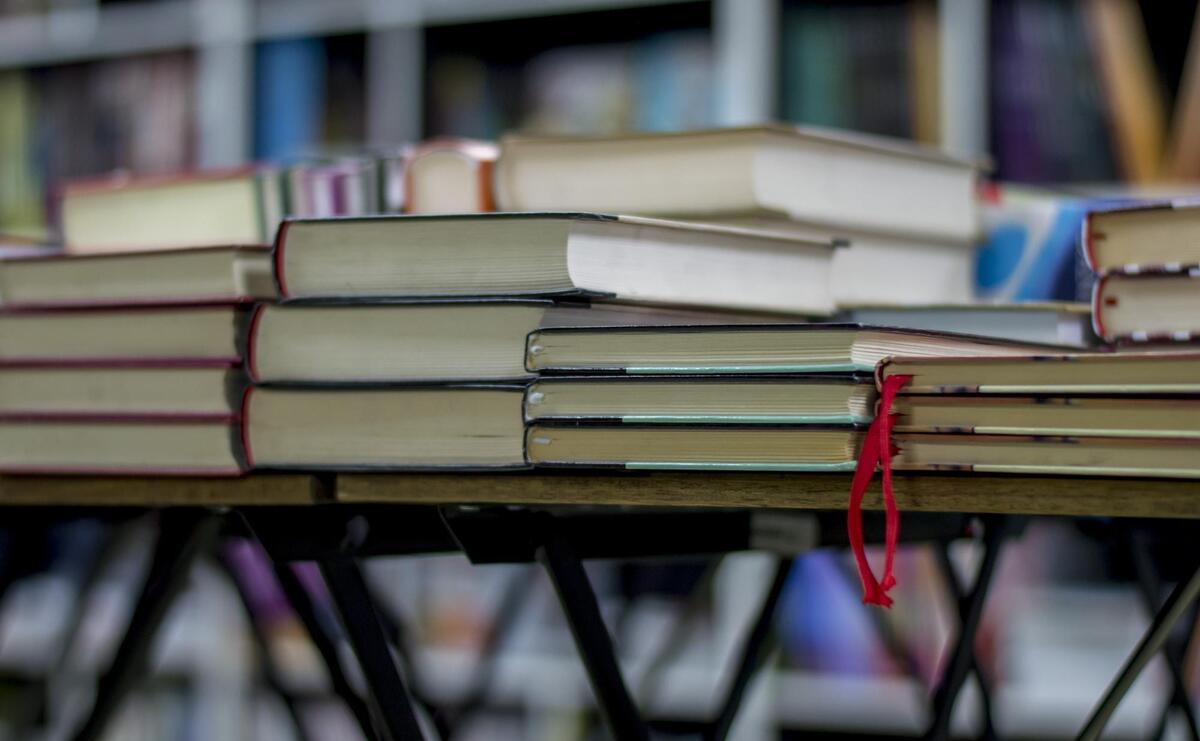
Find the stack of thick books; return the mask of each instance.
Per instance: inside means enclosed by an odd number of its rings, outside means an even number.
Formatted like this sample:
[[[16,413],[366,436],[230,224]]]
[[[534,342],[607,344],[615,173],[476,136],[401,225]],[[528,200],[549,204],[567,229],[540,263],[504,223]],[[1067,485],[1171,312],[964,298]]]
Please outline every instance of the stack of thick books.
[[[830,290],[837,306],[964,304],[974,299],[975,243],[979,236],[974,163],[955,159],[942,152],[884,138],[824,130],[769,126],[675,133],[656,133],[603,138],[508,137],[502,140],[495,181],[497,207],[502,211],[584,210],[647,215],[756,226],[822,239],[838,238],[849,243],[834,254]]]
[[[840,470],[854,468],[860,427],[873,417],[872,370],[884,356],[1001,355],[1034,352],[1044,348],[956,335],[840,325],[799,324],[800,317],[828,317],[836,308],[838,256],[855,249],[792,227],[797,212],[829,228],[863,218],[882,233],[970,233],[974,226],[973,170],[963,163],[900,145],[779,129],[755,129],[610,141],[510,140],[496,165],[500,203],[521,213],[289,221],[278,232],[273,266],[282,304],[258,308],[251,324],[247,364],[255,385],[244,403],[245,451],[252,465],[267,468],[476,468],[546,466]],[[899,286],[914,296],[947,283],[939,270],[883,277],[875,259],[863,257],[863,281]],[[667,213],[683,203],[725,219],[703,222],[596,214],[595,206]],[[967,246],[936,244],[930,254],[969,263]]]
[[[214,227],[188,217],[193,198],[208,193],[209,182],[199,180],[191,189],[172,184],[166,192],[139,182],[135,195],[120,189],[89,191],[89,197],[107,201],[109,206],[71,210],[65,254],[8,258],[0,263],[0,469],[12,472],[55,472],[236,474],[246,470],[238,448],[237,400],[242,384],[241,357],[248,303],[273,296],[268,249],[263,245],[195,247]],[[159,251],[125,251],[130,247],[154,247]],[[230,231],[228,237],[255,235]],[[248,197],[243,209],[254,207]]]
[[[289,221],[279,230],[273,266],[283,304],[257,308],[249,331],[247,364],[255,384],[244,403],[246,454],[252,465],[269,468],[482,468],[526,466],[523,408],[525,386],[537,373],[526,362],[527,337],[544,327],[604,327],[608,330],[677,325],[744,324],[769,320],[763,312],[822,315],[833,310],[827,289],[833,245],[755,230],[577,213],[573,214],[490,214]]]
[[[1111,343],[1182,343],[1195,341],[1200,334],[1200,203],[1192,201],[1146,203],[1138,206],[1090,212],[1085,220],[1083,239],[1086,262],[1098,275],[1093,294],[1093,314],[1097,334]]]
[[[897,379],[904,384],[892,407],[894,452],[891,462],[895,469],[1117,476],[1200,477],[1200,352],[1132,352],[1005,358],[893,358],[882,363],[877,373],[881,387]]]

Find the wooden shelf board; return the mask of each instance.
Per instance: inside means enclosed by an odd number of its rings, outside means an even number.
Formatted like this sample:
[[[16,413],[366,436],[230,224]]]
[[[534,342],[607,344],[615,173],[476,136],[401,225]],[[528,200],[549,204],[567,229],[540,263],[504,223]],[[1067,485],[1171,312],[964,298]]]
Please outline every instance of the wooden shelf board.
[[[450,504],[493,503],[550,505],[554,504],[751,507],[844,510],[851,477],[837,474],[728,474],[683,473],[560,475],[518,473],[508,474],[359,474],[339,476],[337,486],[338,501]],[[895,482],[897,504],[902,511],[1031,514],[1035,515],[1200,518],[1200,481],[1010,476],[943,475],[896,475]],[[882,509],[878,480],[863,504],[868,509]]]
[[[236,478],[103,476],[0,476],[0,505],[97,506],[227,506],[250,505],[309,505],[319,500],[314,478],[306,475],[283,475],[262,474]]]

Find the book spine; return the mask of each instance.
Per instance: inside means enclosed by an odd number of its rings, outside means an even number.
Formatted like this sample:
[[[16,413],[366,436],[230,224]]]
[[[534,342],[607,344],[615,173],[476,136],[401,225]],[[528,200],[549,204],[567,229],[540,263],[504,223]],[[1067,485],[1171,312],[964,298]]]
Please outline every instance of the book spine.
[[[261,379],[257,367],[257,345],[259,333],[259,328],[262,316],[268,306],[259,304],[254,309],[249,322],[247,333],[244,353],[246,369],[251,382],[260,383]]]
[[[1104,235],[1097,235],[1094,230],[1093,212],[1089,211],[1085,213],[1082,221],[1081,238],[1082,250],[1087,267],[1095,273],[1100,273],[1094,253],[1094,241],[1099,238],[1102,239]]]
[[[247,470],[253,470],[256,466],[249,439],[249,421],[248,410],[251,397],[254,390],[254,386],[248,386],[243,394],[239,408],[239,415],[240,423],[235,428],[237,435],[238,443],[235,447],[240,453]]]
[[[272,249],[272,272],[278,296],[281,301],[288,299],[290,295],[287,288],[284,264],[284,255],[287,235],[291,222],[286,220],[278,227]]]
[[[1108,334],[1104,323],[1103,312],[1103,307],[1105,303],[1104,290],[1108,280],[1108,276],[1101,275],[1093,286],[1092,299],[1092,312],[1093,328],[1097,336],[1107,341],[1113,340]]]

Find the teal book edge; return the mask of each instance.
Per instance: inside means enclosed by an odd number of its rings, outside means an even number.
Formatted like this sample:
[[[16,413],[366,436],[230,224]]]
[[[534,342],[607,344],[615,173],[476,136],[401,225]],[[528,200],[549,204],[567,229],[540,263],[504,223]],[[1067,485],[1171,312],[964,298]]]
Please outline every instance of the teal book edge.
[[[804,374],[827,373],[874,373],[874,365],[853,363],[831,363],[827,364],[771,365],[761,364],[742,366],[631,366],[624,369],[627,375],[688,375],[717,374],[721,375],[736,374],[766,374],[787,373]]]
[[[659,462],[627,462],[624,467],[628,470],[649,471],[656,470],[679,471],[689,470],[710,471],[771,472],[796,472],[829,473],[852,472],[857,468],[857,461],[850,460],[836,463],[818,464],[791,464],[743,463]]]
[[[714,424],[718,425],[727,424],[798,425],[836,425],[840,426],[864,424],[870,423],[873,418],[869,416],[843,415],[629,415],[621,417],[622,422],[628,424]]]

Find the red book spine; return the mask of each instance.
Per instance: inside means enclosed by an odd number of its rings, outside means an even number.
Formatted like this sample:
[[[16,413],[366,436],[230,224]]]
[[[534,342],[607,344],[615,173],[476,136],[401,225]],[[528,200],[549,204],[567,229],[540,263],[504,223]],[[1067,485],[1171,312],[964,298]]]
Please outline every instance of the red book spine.
[[[245,352],[245,364],[250,380],[255,383],[261,382],[256,364],[258,331],[261,317],[267,306],[258,304],[254,309],[250,319]]]
[[[284,266],[284,254],[286,242],[286,234],[290,225],[290,221],[285,220],[280,225],[277,231],[273,248],[273,272],[280,300],[284,300],[289,297]]]
[[[254,387],[246,387],[242,400],[239,412],[240,423],[239,428],[242,453],[247,466],[251,469],[255,468],[255,463],[250,444],[248,432],[248,409],[250,400]]]

